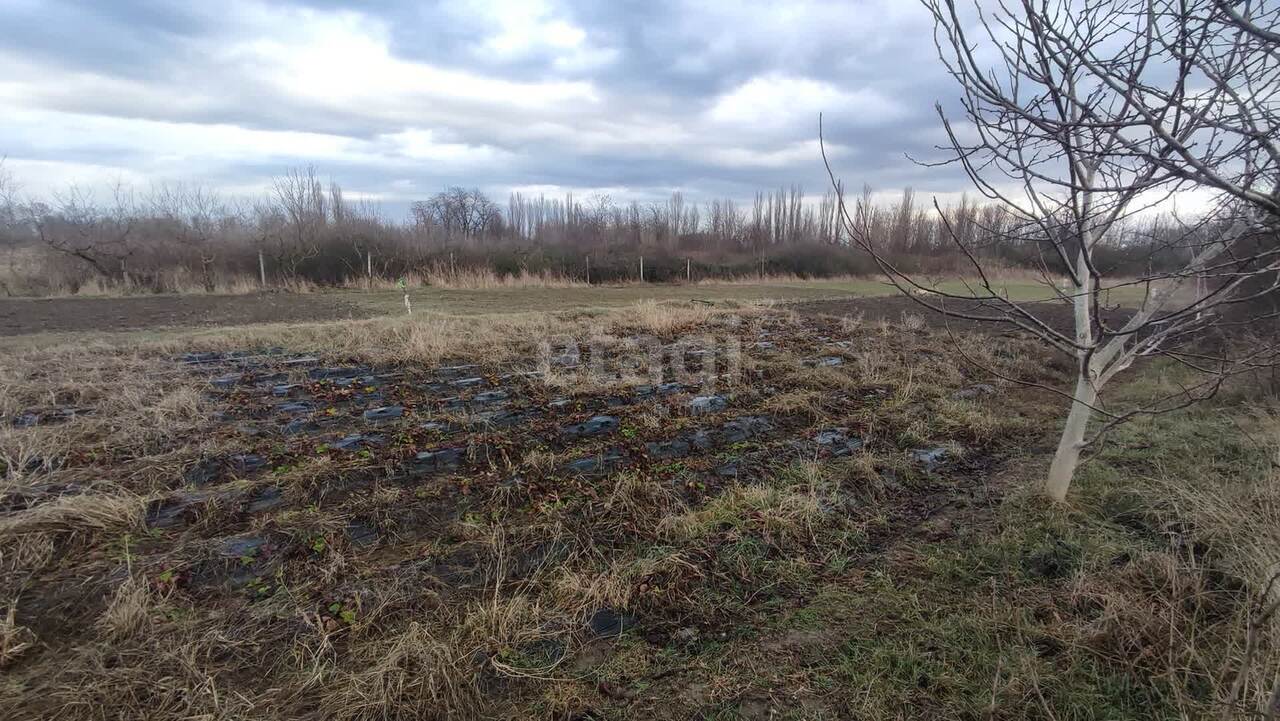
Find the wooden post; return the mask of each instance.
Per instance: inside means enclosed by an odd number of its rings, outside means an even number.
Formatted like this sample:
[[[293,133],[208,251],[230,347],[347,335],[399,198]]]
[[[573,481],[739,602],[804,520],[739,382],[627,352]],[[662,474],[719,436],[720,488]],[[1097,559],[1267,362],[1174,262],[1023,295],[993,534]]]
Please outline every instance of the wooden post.
[[[686,261],[686,279],[687,283],[691,283],[691,259],[687,258]]]
[[[366,252],[367,268],[367,277],[372,281],[372,254],[371,250]]]
[[[590,257],[588,253],[585,257],[586,274],[586,283],[590,286]]]
[[[642,284],[644,281],[644,266],[643,257],[642,254],[639,258],[639,279]]]
[[[266,287],[266,283],[265,262],[263,253],[261,249],[259,249],[258,254],[260,277],[260,285],[264,288]]]

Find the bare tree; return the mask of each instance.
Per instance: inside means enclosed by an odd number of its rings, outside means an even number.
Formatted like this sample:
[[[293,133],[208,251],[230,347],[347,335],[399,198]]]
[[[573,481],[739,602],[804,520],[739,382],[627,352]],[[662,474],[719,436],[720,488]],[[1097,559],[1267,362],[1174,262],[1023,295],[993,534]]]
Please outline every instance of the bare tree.
[[[12,174],[5,166],[5,159],[0,157],[0,247],[5,253],[9,277],[15,277],[18,251],[23,236],[19,213],[18,186]],[[0,289],[7,295],[13,295],[14,291],[5,279],[0,279]]]
[[[222,220],[227,217],[228,211],[216,193],[201,186],[177,183],[159,185],[153,189],[149,201],[153,214],[164,223],[164,231],[183,248],[194,255],[199,265],[201,284],[206,292],[212,293],[216,288],[214,265],[219,247],[217,237]]]
[[[92,194],[76,186],[72,186],[62,193],[55,194],[53,206],[38,202],[27,203],[25,210],[26,218],[42,243],[55,251],[80,260],[106,281],[119,282],[127,280],[129,258],[136,252],[135,233],[137,218],[136,205],[132,191],[121,183],[117,183],[111,188],[112,203],[100,207]]]
[[[940,56],[961,87],[963,116],[972,130],[963,131],[937,106],[949,139],[950,162],[960,166],[983,195],[1009,211],[998,237],[1003,243],[1033,243],[1040,249],[1045,277],[1065,274],[1065,289],[1052,286],[1073,309],[1073,330],[1055,328],[1032,308],[1011,302],[992,284],[973,242],[974,213],[942,218],[946,234],[979,279],[966,294],[944,292],[913,279],[892,262],[869,229],[865,201],[842,214],[849,233],[899,288],[933,310],[969,319],[1012,323],[1072,357],[1077,365],[1070,409],[1045,487],[1049,497],[1064,499],[1084,448],[1114,426],[1137,415],[1167,411],[1211,396],[1229,375],[1275,361],[1274,348],[1253,346],[1237,353],[1206,350],[1195,343],[1229,308],[1276,289],[1280,260],[1279,114],[1280,56],[1275,29],[1280,9],[1250,0],[1023,0],[968,14],[956,0],[922,0],[935,18]],[[1148,273],[1137,279],[1110,278],[1096,256],[1129,217],[1192,188],[1213,191],[1213,209],[1165,241],[1165,250],[1180,252],[1187,260],[1173,270]],[[1141,408],[1108,408],[1099,393],[1138,359],[1160,355],[1200,374],[1201,381]],[[1145,288],[1145,301],[1125,321],[1113,323],[1104,305],[1106,290],[1130,283]],[[1095,414],[1105,419],[1092,438],[1086,433]]]
[[[5,166],[5,159],[0,156],[0,245],[10,248],[17,244],[20,224],[19,216],[18,185],[12,174]]]
[[[0,157],[0,228],[8,228],[17,222],[18,196],[18,187],[13,175],[5,166],[5,158]]]
[[[478,189],[469,189],[455,186],[438,193],[429,200],[416,202],[410,208],[419,226],[438,226],[448,235],[454,234],[467,239],[477,238],[499,227],[502,221],[499,207]]]
[[[293,168],[273,182],[272,189],[276,207],[274,212],[257,212],[258,223],[264,243],[270,248],[273,259],[289,279],[297,279],[300,265],[319,254],[321,239],[329,223],[329,197],[313,166]],[[281,226],[268,233],[267,228],[273,225]]]

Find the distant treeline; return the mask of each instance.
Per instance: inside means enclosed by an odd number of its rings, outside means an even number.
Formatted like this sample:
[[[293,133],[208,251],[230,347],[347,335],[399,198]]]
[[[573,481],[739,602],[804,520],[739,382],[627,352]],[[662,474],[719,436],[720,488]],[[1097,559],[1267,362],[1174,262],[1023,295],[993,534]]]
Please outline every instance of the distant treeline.
[[[489,277],[520,276],[598,283],[640,280],[641,257],[645,281],[660,282],[774,275],[821,277],[875,274],[873,262],[850,242],[839,219],[840,197],[834,189],[810,198],[797,186],[757,194],[750,204],[724,199],[698,205],[677,192],[661,203],[617,203],[607,196],[548,198],[512,194],[504,207],[477,190],[454,186],[412,205],[408,219],[389,219],[373,204],[349,200],[337,183],[322,181],[313,168],[296,169],[276,179],[269,193],[254,200],[228,200],[198,185],[166,184],[142,192],[122,185],[96,194],[73,188],[44,200],[21,200],[13,180],[0,169],[0,292],[15,296],[72,293],[91,287],[157,291],[220,290],[255,286],[265,277],[267,286],[355,284],[366,279],[457,277],[481,271]],[[1056,270],[1057,259],[1042,257],[1034,238],[1010,243],[1015,217],[999,206],[966,200],[936,210],[907,189],[895,203],[874,204],[868,194],[846,201],[875,242],[905,271],[968,275],[968,265],[961,249],[1005,267]],[[1098,257],[1121,274],[1177,261],[1164,239],[1176,230],[1170,218],[1151,217],[1127,224]]]

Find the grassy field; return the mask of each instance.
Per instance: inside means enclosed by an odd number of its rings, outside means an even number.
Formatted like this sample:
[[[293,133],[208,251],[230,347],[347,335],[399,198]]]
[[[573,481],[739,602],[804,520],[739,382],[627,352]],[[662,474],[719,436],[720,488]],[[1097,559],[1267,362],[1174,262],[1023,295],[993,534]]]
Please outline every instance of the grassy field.
[[[594,308],[618,308],[644,300],[733,302],[748,303],[770,300],[785,302],[853,297],[897,296],[896,288],[884,281],[870,279],[752,283],[748,282],[665,285],[576,286],[564,288],[509,288],[463,289],[413,288],[410,293],[414,310],[448,314],[472,314],[552,311]],[[396,291],[326,291],[376,314],[397,314],[404,312],[403,293]],[[1053,290],[1033,281],[1002,281],[998,287],[1012,300],[1019,302],[1054,300]],[[1142,301],[1141,289],[1125,287],[1107,295],[1110,303],[1132,305]],[[967,295],[972,293],[963,281],[945,281],[936,286],[944,292]]]
[[[1028,719],[1259,718],[1276,680],[1277,635],[1257,614],[1280,547],[1280,505],[1272,459],[1280,431],[1269,392],[1244,377],[1208,405],[1123,426],[1089,463],[1068,505],[1051,507],[1038,494],[1062,410],[1059,398],[978,374],[962,357],[979,358],[1009,378],[1050,385],[1064,383],[1067,365],[1030,341],[1009,335],[957,334],[927,326],[795,313],[790,308],[646,302],[598,311],[615,298],[595,288],[554,306],[586,312],[477,315],[485,303],[451,294],[454,311],[422,316],[169,332],[158,338],[94,334],[7,352],[0,377],[0,657],[0,712],[6,719],[87,718]],[[1136,402],[1185,381],[1179,369],[1152,366],[1122,387]],[[741,348],[737,365],[719,366],[712,390],[692,369],[705,350]],[[640,370],[655,348],[663,351],[662,390]],[[585,356],[560,362],[562,338],[581,341]],[[708,392],[724,402],[693,410]],[[385,421],[365,411],[398,407]]]

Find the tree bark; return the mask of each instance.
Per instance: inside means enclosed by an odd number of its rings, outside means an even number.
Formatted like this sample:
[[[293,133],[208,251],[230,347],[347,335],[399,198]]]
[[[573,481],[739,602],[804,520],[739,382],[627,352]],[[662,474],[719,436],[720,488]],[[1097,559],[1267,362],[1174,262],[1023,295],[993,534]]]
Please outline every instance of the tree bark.
[[[1098,393],[1098,388],[1093,379],[1093,359],[1085,354],[1079,354],[1077,360],[1077,380],[1071,407],[1045,486],[1045,493],[1058,503],[1065,499],[1078,464],[1086,431]],[[1076,260],[1075,294],[1072,299],[1076,341],[1082,349],[1093,345],[1092,308],[1093,280],[1086,255],[1092,246],[1093,236],[1087,228],[1082,228],[1080,249]],[[1092,193],[1084,193],[1084,202],[1087,210],[1092,200]]]
[[[1071,407],[1058,447],[1051,466],[1045,488],[1046,492],[1053,500],[1061,502],[1065,499],[1078,464],[1087,428],[1097,397],[1097,390],[1088,375],[1087,370],[1082,368],[1079,373]]]

